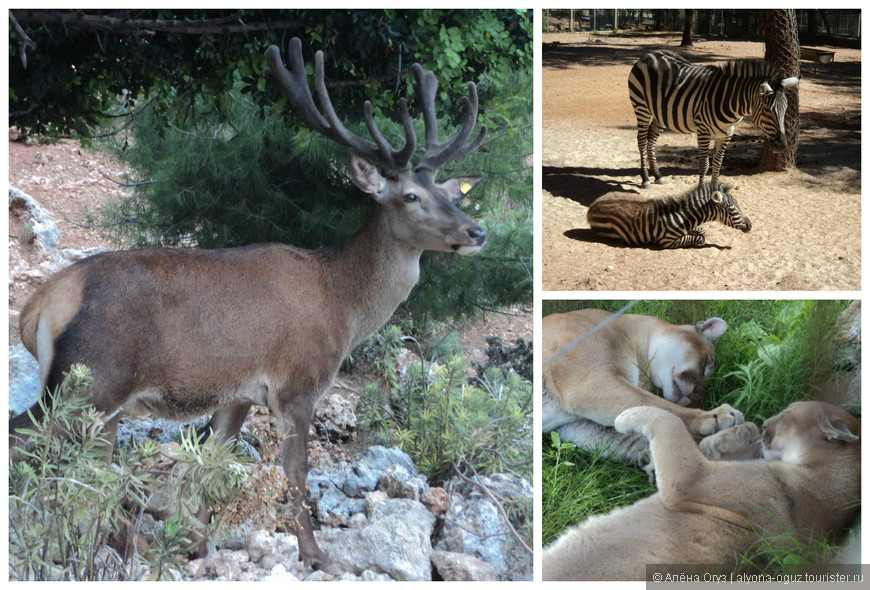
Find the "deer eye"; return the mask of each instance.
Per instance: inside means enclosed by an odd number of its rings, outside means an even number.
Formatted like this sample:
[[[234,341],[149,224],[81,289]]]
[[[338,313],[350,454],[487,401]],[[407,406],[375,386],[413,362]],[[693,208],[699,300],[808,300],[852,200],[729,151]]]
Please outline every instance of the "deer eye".
[[[403,196],[405,202],[410,203],[411,203],[415,202],[419,200],[419,197],[414,193],[408,193]]]

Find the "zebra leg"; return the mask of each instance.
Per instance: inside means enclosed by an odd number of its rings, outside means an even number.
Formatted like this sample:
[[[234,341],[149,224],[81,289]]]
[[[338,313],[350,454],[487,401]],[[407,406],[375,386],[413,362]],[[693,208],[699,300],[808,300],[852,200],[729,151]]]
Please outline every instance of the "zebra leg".
[[[650,182],[647,170],[647,147],[649,126],[643,127],[639,124],[638,126],[637,141],[640,154],[640,164],[642,180],[642,188],[650,188]]]
[[[713,159],[712,176],[711,182],[715,183],[718,181],[725,150],[730,140],[730,136],[721,139],[717,139],[714,143],[714,149],[715,151]]]
[[[699,227],[690,230],[687,234],[675,239],[662,243],[662,247],[667,248],[679,248],[688,246],[701,245],[705,244],[705,233],[703,229]]]
[[[656,184],[667,184],[667,182],[662,176],[661,172],[658,170],[655,152],[655,146],[659,137],[663,131],[663,127],[656,122],[654,120],[650,126],[647,141],[647,148],[650,172],[654,175]]]
[[[698,131],[698,151],[699,159],[698,163],[699,177],[699,186],[703,185],[705,176],[709,168],[709,154],[711,138],[707,135]],[[714,173],[714,181],[715,179],[715,171]]]

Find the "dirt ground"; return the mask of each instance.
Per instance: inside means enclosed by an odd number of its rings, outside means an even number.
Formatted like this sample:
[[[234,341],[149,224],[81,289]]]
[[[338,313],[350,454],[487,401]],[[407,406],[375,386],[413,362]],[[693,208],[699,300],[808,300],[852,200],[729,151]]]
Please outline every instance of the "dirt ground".
[[[823,65],[813,74],[811,62],[803,61],[800,88],[801,125],[796,169],[778,173],[756,171],[762,144],[761,131],[748,119],[739,124],[725,154],[722,177],[754,226],[747,235],[717,223],[706,224],[707,244],[703,247],[664,251],[624,246],[597,238],[585,220],[588,207],[597,197],[612,191],[641,192],[635,118],[628,98],[627,81],[631,66],[645,52],[658,48],[679,49],[678,35],[650,34],[601,39],[584,33],[543,34],[542,265],[544,291],[703,290],[783,291],[860,290],[861,253],[860,248],[861,99],[860,50],[830,47],[836,54],[832,73]],[[666,131],[657,142],[657,160],[669,184],[652,186],[647,193],[656,196],[681,194],[697,186],[697,146],[695,136]],[[696,39],[694,47],[685,51],[694,62],[707,63],[742,58],[763,59],[764,43],[723,39]]]

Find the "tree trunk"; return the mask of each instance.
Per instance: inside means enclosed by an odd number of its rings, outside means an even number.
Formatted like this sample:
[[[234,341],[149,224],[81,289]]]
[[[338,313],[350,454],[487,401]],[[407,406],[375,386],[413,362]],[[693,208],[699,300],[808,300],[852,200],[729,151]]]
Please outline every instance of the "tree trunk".
[[[689,9],[685,9],[684,30],[681,44],[680,47],[690,47],[693,45],[692,40],[692,33],[694,21],[694,11]]]
[[[764,11],[763,23],[765,47],[765,60],[772,65],[785,77],[799,76],[800,50],[795,12],[790,9],[773,9]],[[775,152],[771,142],[765,139],[759,164],[759,171],[781,171],[795,167],[799,124],[799,84],[785,89],[788,104],[784,124],[788,146],[781,152]]]

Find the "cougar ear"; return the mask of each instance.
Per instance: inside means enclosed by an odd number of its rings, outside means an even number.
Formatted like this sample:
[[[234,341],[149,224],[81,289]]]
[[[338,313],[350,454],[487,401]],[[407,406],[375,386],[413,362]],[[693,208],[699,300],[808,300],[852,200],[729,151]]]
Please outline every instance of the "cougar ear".
[[[821,414],[818,419],[818,425],[824,437],[829,441],[838,440],[849,443],[858,441],[860,437],[852,433],[844,421],[836,419],[832,421],[827,415]]]
[[[722,318],[714,317],[705,321],[697,323],[695,327],[698,334],[712,342],[714,342],[727,331],[727,324]]]

